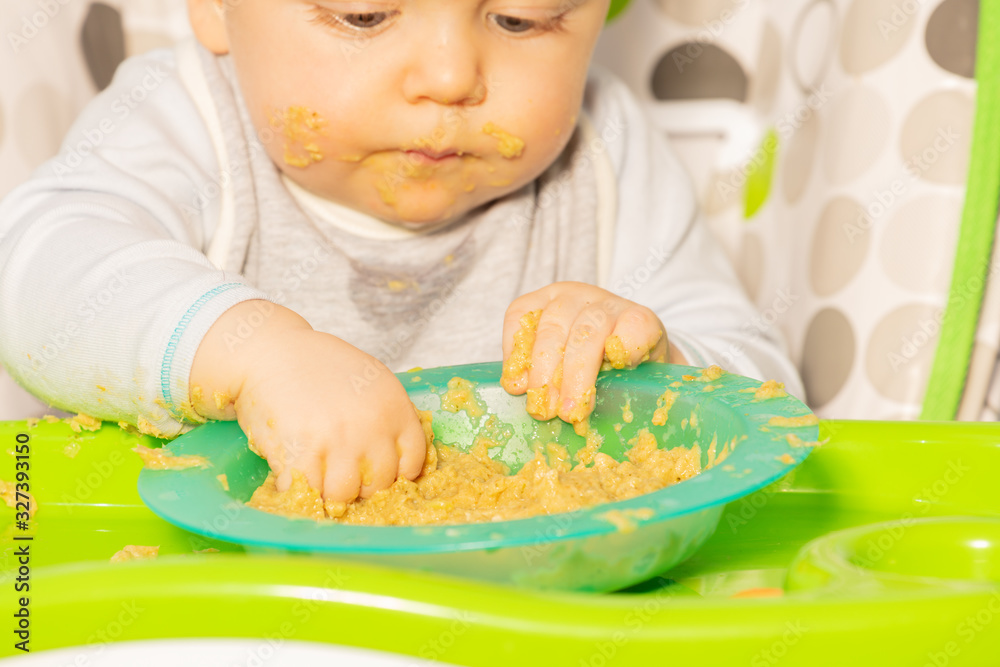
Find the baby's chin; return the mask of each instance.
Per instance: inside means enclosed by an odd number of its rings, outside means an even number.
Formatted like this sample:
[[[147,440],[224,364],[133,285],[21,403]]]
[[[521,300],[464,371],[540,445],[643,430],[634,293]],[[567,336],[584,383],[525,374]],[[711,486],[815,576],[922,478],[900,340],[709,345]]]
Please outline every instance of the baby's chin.
[[[458,197],[451,193],[443,192],[421,193],[417,196],[409,196],[404,192],[389,201],[381,200],[371,213],[385,222],[411,230],[426,231],[444,227],[461,218],[480,203],[470,198]]]

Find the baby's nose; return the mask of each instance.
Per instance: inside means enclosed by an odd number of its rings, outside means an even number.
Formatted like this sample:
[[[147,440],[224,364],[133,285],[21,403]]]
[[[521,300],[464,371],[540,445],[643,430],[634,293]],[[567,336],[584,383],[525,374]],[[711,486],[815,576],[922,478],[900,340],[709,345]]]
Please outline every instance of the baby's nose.
[[[412,60],[404,82],[404,94],[408,101],[415,102],[426,99],[445,105],[466,105],[482,103],[486,96],[486,88],[481,70],[481,58],[473,40],[460,38],[452,34],[443,33],[419,50]]]

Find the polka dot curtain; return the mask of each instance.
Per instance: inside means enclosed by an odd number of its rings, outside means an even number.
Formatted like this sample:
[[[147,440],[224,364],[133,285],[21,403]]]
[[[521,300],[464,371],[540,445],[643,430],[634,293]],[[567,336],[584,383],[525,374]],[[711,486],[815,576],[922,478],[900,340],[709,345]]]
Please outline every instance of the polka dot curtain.
[[[821,416],[843,418],[912,419],[919,416],[946,303],[962,209],[976,93],[974,74],[978,5],[977,0],[633,0],[631,7],[603,34],[596,59],[622,76],[647,104],[651,114],[673,141],[689,167],[709,222],[734,261],[746,288],[761,310],[761,318],[746,325],[750,331],[780,327],[803,374],[810,404]],[[990,371],[997,356],[997,326],[983,322],[977,342],[978,361]],[[963,416],[979,418],[982,403]]]
[[[0,198],[28,177],[32,170],[56,153],[63,137],[83,105],[109,83],[116,68],[125,56],[169,44],[189,32],[184,0],[125,0],[121,2],[88,2],[81,0],[4,0],[0,7],[0,125]],[[52,411],[15,385],[0,367],[0,420],[21,419]]]

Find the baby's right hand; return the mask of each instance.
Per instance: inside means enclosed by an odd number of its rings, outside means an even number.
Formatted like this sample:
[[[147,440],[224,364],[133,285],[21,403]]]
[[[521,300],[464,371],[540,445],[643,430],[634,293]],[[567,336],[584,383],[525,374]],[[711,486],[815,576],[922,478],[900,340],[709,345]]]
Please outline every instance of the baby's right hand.
[[[260,327],[234,347],[224,333],[236,327],[242,315],[263,302],[244,302],[227,311],[213,326],[199,348],[190,379],[195,408],[201,415],[219,420],[236,418],[254,449],[264,456],[277,477],[277,490],[284,491],[291,485],[293,468],[303,472],[311,485],[322,492],[325,503],[350,501],[389,486],[399,476],[413,479],[420,473],[426,453],[425,436],[414,407],[394,374],[378,360],[335,336],[313,330],[300,316],[280,306],[266,304],[272,311]]]

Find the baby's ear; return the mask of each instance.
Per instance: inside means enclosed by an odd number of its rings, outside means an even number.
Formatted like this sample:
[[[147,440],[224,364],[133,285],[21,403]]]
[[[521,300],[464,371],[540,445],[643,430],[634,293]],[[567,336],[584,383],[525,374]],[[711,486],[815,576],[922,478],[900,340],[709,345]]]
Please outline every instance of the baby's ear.
[[[225,28],[223,3],[227,0],[187,0],[189,20],[196,38],[207,49],[217,55],[222,55],[228,53],[229,49],[228,39]]]

